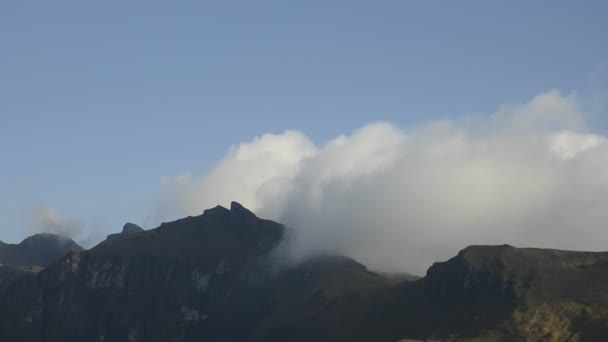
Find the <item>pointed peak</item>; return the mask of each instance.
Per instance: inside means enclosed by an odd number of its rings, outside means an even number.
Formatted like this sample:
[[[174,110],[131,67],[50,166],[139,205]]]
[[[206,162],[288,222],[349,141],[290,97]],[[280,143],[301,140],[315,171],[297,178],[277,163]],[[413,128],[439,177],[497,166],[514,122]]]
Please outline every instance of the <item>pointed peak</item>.
[[[123,226],[122,233],[123,234],[129,234],[136,233],[144,231],[144,229],[135,224],[128,222]]]
[[[232,203],[231,201],[230,211],[232,216],[241,217],[243,218],[248,217],[256,217],[254,213],[239,203],[234,201]]]
[[[144,229],[135,224],[128,222],[123,226],[122,232],[120,233],[111,234],[107,236],[106,241],[109,241],[117,239],[123,236],[131,235],[132,234],[139,233],[144,231]]]
[[[239,210],[247,210],[244,206],[239,203],[235,201],[232,201],[230,206],[230,210],[232,211]]]

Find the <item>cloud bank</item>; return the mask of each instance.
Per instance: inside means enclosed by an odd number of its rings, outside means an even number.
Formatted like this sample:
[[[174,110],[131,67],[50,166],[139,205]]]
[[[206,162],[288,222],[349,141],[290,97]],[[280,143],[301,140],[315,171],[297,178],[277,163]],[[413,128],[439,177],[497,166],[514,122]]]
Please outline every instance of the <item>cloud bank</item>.
[[[204,209],[235,200],[252,209],[260,216],[277,220],[294,228],[285,248],[294,261],[321,252],[341,253],[353,257],[374,269],[386,271],[406,271],[421,274],[435,261],[445,260],[469,244],[498,244],[584,250],[606,250],[608,245],[608,146],[606,137],[594,134],[585,126],[585,115],[575,95],[564,96],[555,90],[538,95],[524,104],[503,107],[495,113],[486,117],[427,122],[417,126],[402,128],[386,122],[371,123],[348,135],[343,135],[318,146],[302,133],[291,131],[280,134],[267,134],[231,148],[223,160],[206,174],[199,176],[184,175],[162,179],[160,211],[175,216],[200,214]]]

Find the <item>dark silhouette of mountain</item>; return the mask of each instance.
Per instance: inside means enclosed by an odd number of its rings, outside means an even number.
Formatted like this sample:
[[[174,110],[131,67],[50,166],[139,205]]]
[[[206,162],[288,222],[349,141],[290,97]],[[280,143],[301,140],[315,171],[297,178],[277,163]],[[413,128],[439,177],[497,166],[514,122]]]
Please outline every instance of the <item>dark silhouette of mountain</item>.
[[[372,272],[356,261],[346,257],[325,255],[291,266],[284,262],[279,246],[286,230],[281,224],[259,218],[238,203],[232,203],[231,208],[215,207],[198,216],[163,224],[156,229],[128,234],[106,240],[89,251],[73,251],[37,274],[26,275],[10,284],[0,299],[0,340],[60,342],[83,341],[303,341],[513,341],[607,341],[608,335],[608,253],[576,252],[496,246],[470,246],[448,261],[434,264],[423,279],[401,281]]]

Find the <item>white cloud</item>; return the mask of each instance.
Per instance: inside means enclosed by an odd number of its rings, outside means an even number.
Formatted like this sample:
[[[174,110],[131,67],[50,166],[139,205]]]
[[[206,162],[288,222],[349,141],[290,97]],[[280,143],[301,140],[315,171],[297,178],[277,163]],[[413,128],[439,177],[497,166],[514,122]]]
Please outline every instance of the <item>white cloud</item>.
[[[552,152],[563,159],[570,159],[575,157],[579,154],[605,143],[606,139],[602,136],[586,133],[587,134],[569,131],[562,131],[549,137],[549,145]]]
[[[250,142],[231,147],[226,157],[207,174],[202,177],[195,178],[189,175],[183,175],[173,178],[165,177],[161,182],[162,203],[159,211],[163,213],[172,212],[195,215],[200,214],[204,209],[212,207],[219,203],[227,205],[232,201],[238,201],[247,205],[251,210],[257,210],[267,202],[283,196],[290,188],[293,179],[301,168],[301,164],[305,158],[313,156],[316,152],[316,148],[308,138],[299,132],[289,131],[279,135],[266,134]]]
[[[389,123],[371,123],[349,135],[340,136],[318,147],[302,134],[291,131],[279,135],[268,134],[232,148],[224,159],[208,173],[200,177],[182,176],[162,180],[163,208],[174,215],[199,214],[206,208],[236,200],[263,216],[278,220],[295,228],[287,250],[295,260],[322,251],[348,254],[375,269],[423,273],[432,262],[446,259],[469,244],[504,244],[572,249],[603,250],[608,242],[608,231],[604,226],[608,216],[605,206],[608,201],[608,147],[605,137],[593,134],[585,127],[585,117],[574,95],[564,96],[555,90],[536,96],[526,104],[505,107],[486,119],[466,123],[449,120],[430,122],[417,127],[402,129]]]
[[[506,121],[513,128],[521,130],[529,130],[544,131],[553,130],[560,127],[567,127],[571,129],[583,129],[585,126],[585,115],[581,109],[575,94],[571,94],[567,96],[562,96],[559,91],[553,90],[536,96],[530,100],[527,104],[518,106],[506,106],[493,116],[500,118]]]

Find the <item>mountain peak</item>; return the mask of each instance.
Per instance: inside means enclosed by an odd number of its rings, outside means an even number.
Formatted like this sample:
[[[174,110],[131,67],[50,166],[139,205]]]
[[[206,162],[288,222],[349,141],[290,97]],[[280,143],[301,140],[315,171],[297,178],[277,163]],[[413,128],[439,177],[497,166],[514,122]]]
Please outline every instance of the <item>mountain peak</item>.
[[[257,218],[257,217],[253,212],[246,208],[244,206],[237,202],[233,201],[232,203],[231,201],[230,211],[231,217],[236,219],[238,220],[242,220],[250,218]]]
[[[111,235],[107,241],[112,243],[103,243],[90,250],[91,254],[99,255],[126,256],[132,257],[146,255],[155,258],[165,258],[169,256],[181,259],[193,258],[197,260],[205,257],[224,254],[226,258],[245,260],[257,257],[268,252],[279,244],[283,235],[284,227],[278,223],[258,218],[250,211],[237,203],[232,203],[229,210],[219,205],[204,211],[202,215],[186,217],[175,221],[161,223],[159,227],[139,233],[126,235],[122,234]]]
[[[76,244],[73,240],[67,237],[60,235],[49,233],[40,233],[28,237],[21,242],[18,246],[23,246],[29,248],[42,248],[46,246],[64,246],[73,247],[77,249],[83,249]]]
[[[135,224],[128,222],[123,226],[122,234],[129,234],[136,233],[144,231],[144,229]]]
[[[40,234],[36,234],[25,239],[20,244],[4,244],[0,245],[0,264],[4,264],[16,266],[46,266],[58,259],[70,251],[79,251],[83,248],[71,239],[67,237],[59,235],[47,233]]]
[[[221,217],[228,217],[230,213],[230,210],[220,205],[218,205],[213,208],[207,209],[205,209],[203,214],[204,216]]]
[[[117,233],[108,235],[105,241],[109,241],[117,239],[123,236],[139,233],[144,231],[144,229],[135,224],[128,222],[123,226],[121,233]]]
[[[244,206],[239,203],[235,201],[232,201],[230,206],[230,210],[233,211],[245,210],[250,212],[249,210],[244,207]]]
[[[203,214],[203,216],[217,218],[235,222],[240,221],[244,221],[257,217],[253,212],[246,208],[238,202],[233,201],[230,205],[230,210],[220,205],[210,209],[206,209]]]

